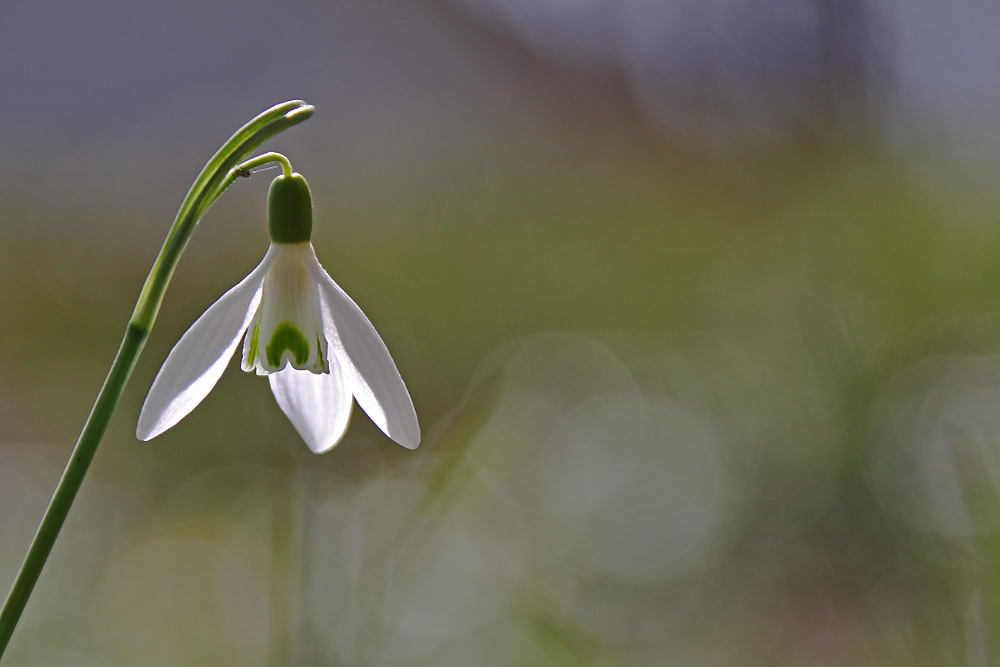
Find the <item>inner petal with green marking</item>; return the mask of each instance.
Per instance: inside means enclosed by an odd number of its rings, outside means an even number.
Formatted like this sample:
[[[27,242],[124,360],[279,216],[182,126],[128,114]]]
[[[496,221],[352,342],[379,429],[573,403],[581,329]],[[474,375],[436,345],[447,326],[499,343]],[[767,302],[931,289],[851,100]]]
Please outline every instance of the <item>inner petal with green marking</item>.
[[[261,299],[257,314],[245,337],[242,366],[245,371],[255,370],[260,376],[275,372],[290,364],[293,368],[319,373],[329,372],[326,356],[326,341],[319,326],[317,292],[303,264],[303,253],[309,246],[305,244],[280,244],[275,246],[275,259],[263,282]]]
[[[295,365],[302,366],[307,362],[309,355],[309,344],[303,335],[292,322],[283,321],[273,331],[270,343],[266,346],[266,357],[269,364],[276,367],[280,365],[285,351],[290,352]]]

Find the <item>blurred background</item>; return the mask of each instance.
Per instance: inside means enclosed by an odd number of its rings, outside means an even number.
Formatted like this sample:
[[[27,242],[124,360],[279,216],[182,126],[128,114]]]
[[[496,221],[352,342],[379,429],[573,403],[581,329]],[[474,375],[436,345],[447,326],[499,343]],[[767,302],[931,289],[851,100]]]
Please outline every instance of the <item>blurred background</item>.
[[[395,446],[357,409],[346,440],[328,455],[312,456],[276,405],[265,382],[232,366],[193,415],[150,444],[133,437],[139,406],[170,347],[203,310],[254,267],[266,250],[266,173],[235,184],[205,217],[179,266],[155,328],[8,652],[5,664],[58,666],[289,665],[990,665],[1000,653],[1000,51],[1000,7],[988,0],[400,0],[187,0],[163,3],[4,0],[0,9],[0,587],[7,591],[105,374],[152,260],[192,179],[232,131],[273,103],[301,98],[316,106],[316,116],[264,146],[285,153],[313,187],[318,257],[378,327],[411,391],[424,433],[416,453]]]

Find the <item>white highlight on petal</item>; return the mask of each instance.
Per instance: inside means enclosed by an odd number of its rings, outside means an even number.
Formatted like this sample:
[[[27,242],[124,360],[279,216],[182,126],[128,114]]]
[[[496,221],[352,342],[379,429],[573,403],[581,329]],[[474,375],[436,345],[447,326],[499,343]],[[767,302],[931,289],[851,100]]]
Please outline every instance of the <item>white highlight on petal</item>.
[[[360,406],[386,435],[406,448],[415,449],[420,442],[420,429],[409,393],[384,343],[368,319],[354,301],[336,284],[319,263],[310,243],[308,258],[304,258],[306,268],[318,286],[323,309],[322,324],[328,345],[328,353],[331,359],[335,356],[342,362],[345,379]]]
[[[352,395],[344,379],[338,358],[330,358],[330,373],[317,374],[287,366],[282,370],[268,375],[269,382],[277,402],[312,452],[319,454],[332,449],[343,438],[349,423],[352,405]]]
[[[145,401],[139,417],[136,434],[140,440],[150,440],[170,428],[193,410],[213,388],[222,374],[240,339],[254,315],[259,303],[261,288],[265,275],[273,260],[273,253],[270,248],[261,263],[242,281],[228,291],[202,314],[185,333],[171,351],[155,379]]]

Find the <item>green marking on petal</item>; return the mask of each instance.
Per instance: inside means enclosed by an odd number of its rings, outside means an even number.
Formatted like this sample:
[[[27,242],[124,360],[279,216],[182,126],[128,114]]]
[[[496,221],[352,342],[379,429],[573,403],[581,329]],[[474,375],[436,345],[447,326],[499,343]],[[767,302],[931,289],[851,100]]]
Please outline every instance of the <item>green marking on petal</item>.
[[[257,361],[258,355],[258,343],[260,328],[260,318],[258,317],[255,322],[252,329],[249,350],[249,352],[245,361],[245,366],[244,370],[252,370]]]
[[[271,367],[278,368],[284,353],[287,350],[291,352],[296,366],[302,367],[309,359],[309,345],[305,337],[294,324],[288,321],[284,321],[277,325],[274,330],[270,342],[265,349],[266,359]]]
[[[314,366],[314,371],[324,374],[329,372],[329,368],[328,364],[319,335],[316,338],[317,360]]]

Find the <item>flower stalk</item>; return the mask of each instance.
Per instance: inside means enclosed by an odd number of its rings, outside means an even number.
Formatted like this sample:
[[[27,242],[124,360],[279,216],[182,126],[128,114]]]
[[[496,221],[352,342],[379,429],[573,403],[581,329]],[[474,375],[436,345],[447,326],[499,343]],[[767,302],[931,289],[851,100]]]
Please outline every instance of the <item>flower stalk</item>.
[[[65,520],[156,318],[166,290],[178,261],[196,225],[212,204],[233,181],[252,167],[267,162],[279,161],[287,174],[292,170],[284,158],[272,152],[244,162],[258,146],[283,131],[309,118],[315,108],[301,101],[289,101],[266,110],[237,131],[206,164],[187,193],[142,289],[121,344],[107,376],[0,613],[0,660],[5,650]]]

